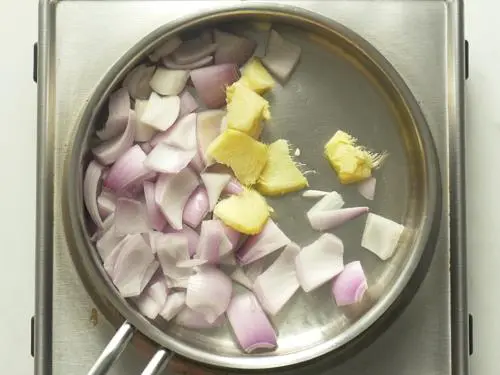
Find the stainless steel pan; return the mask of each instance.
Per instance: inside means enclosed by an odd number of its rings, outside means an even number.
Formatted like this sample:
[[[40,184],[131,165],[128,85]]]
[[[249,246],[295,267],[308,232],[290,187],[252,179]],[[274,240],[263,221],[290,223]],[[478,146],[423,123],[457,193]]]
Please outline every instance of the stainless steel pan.
[[[246,370],[278,369],[301,364],[329,353],[329,358],[341,358],[352,353],[383,330],[409,300],[421,281],[431,260],[438,230],[441,201],[439,168],[431,135],[417,103],[395,70],[373,46],[340,24],[300,8],[248,3],[230,8],[219,4],[215,10],[165,25],[140,41],[119,60],[104,76],[82,112],[67,161],[63,207],[66,222],[65,227],[75,265],[90,294],[106,317],[120,328],[89,374],[104,374],[134,335],[159,348],[144,374],[157,374],[174,354],[209,366]],[[276,29],[302,47],[301,63],[285,87],[274,90],[271,100],[273,119],[263,136],[268,140],[284,137],[302,150],[300,160],[317,173],[308,177],[312,188],[340,191],[351,204],[366,204],[353,187],[341,187],[322,154],[322,146],[337,129],[343,129],[359,138],[360,142],[376,150],[387,150],[391,156],[377,174],[377,198],[370,205],[371,211],[402,223],[406,229],[395,256],[387,262],[380,261],[372,254],[361,248],[360,240],[365,221],[359,220],[335,232],[345,241],[346,261],[361,260],[367,273],[370,287],[364,301],[352,308],[337,308],[332,301],[328,286],[309,294],[300,293],[273,321],[279,332],[278,350],[269,353],[246,355],[237,348],[228,327],[206,331],[189,330],[160,320],[148,321],[130,303],[119,295],[103,268],[98,253],[89,239],[88,221],[82,203],[82,178],[88,158],[89,139],[102,119],[107,97],[119,84],[127,72],[170,35],[216,25],[250,35],[262,44],[267,34],[255,26],[255,21],[272,22]],[[278,224],[301,246],[315,239],[318,234],[309,229],[303,214],[311,204],[295,193],[282,198],[269,200],[279,215]]]

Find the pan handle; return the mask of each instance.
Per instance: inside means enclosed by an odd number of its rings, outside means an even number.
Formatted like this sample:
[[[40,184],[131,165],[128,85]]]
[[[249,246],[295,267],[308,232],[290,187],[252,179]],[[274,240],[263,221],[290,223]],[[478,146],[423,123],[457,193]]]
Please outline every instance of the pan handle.
[[[165,349],[159,349],[152,358],[146,367],[140,375],[157,375],[161,373],[167,365],[173,356],[173,353]]]
[[[125,348],[132,338],[135,330],[134,327],[125,321],[115,334],[87,374],[88,375],[103,375],[107,373],[110,368],[123,352]]]

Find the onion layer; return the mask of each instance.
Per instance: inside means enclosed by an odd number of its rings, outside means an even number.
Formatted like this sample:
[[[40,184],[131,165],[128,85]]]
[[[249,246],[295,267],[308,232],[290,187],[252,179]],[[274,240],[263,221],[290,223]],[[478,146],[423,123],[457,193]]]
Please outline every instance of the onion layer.
[[[145,205],[141,202],[126,198],[118,198],[116,207],[115,218],[115,224],[116,232],[118,235],[135,234],[150,232],[151,226],[147,214]]]
[[[262,62],[265,66],[276,78],[282,82],[287,81],[299,60],[302,48],[287,41],[278,34],[275,30],[271,30],[267,48],[266,55],[262,58]]]
[[[309,214],[308,217],[312,228],[319,231],[323,231],[333,229],[368,212],[370,208],[366,207],[353,207],[347,208],[325,211],[316,211]]]
[[[389,259],[395,252],[400,237],[404,229],[404,226],[381,216],[369,212],[362,238],[361,246],[377,255],[380,259],[385,260]]]
[[[231,175],[222,173],[201,173],[201,178],[205,186],[208,193],[209,206],[211,211],[214,209],[217,202],[222,192],[231,179]]]
[[[182,92],[186,85],[187,81],[189,77],[189,71],[185,70],[174,70],[162,68],[157,68],[153,76],[150,81],[150,85],[153,90],[157,93],[161,95],[165,95],[169,96],[178,95]]]
[[[108,104],[108,117],[103,129],[96,132],[96,134],[101,140],[105,141],[113,138],[124,132],[128,122],[130,106],[130,99],[128,91],[125,89],[120,89],[111,94]]]
[[[373,176],[359,183],[357,187],[359,192],[362,196],[368,200],[373,200],[375,195],[376,184],[376,180]]]
[[[227,310],[227,316],[239,344],[246,353],[250,353],[255,350],[260,349],[274,349],[277,345],[277,338],[273,327],[253,294],[248,292],[233,297],[233,298]]]
[[[214,33],[215,41],[217,44],[217,48],[215,52],[215,64],[222,64],[231,63],[240,66],[244,64],[252,55],[257,45],[255,41],[229,33],[217,30],[215,30]]]
[[[134,145],[121,156],[113,165],[110,169],[108,174],[104,182],[104,185],[111,190],[117,192],[123,191],[139,181],[141,181],[150,175],[151,171],[144,166],[144,162],[147,156],[142,149],[138,145]]]
[[[201,99],[208,108],[214,109],[224,106],[226,98],[226,88],[239,79],[239,73],[236,65],[232,64],[224,64],[200,68],[192,71],[191,74],[191,79]]]
[[[166,302],[163,308],[160,313],[160,314],[166,321],[170,321],[172,319],[183,309],[186,295],[185,292],[179,292],[173,293],[168,295]]]
[[[183,222],[187,224],[193,228],[197,228],[207,214],[209,210],[209,205],[207,192],[205,188],[200,186],[193,193],[189,198],[184,209],[183,216]]]
[[[223,257],[230,252],[232,248],[232,244],[226,236],[223,224],[217,220],[206,220],[202,222],[201,227],[200,237],[196,253],[196,256],[200,259],[205,260],[212,264],[217,264],[220,262],[220,258]]]
[[[195,149],[191,150],[184,150],[177,147],[162,143],[158,143],[148,155],[144,163],[146,167],[154,171],[164,173],[178,173],[188,165],[195,155],[196,151]]]
[[[177,96],[172,96],[162,97],[154,92],[149,97],[148,103],[140,120],[141,121],[160,131],[164,131],[173,125],[178,117],[180,110],[180,98]]]
[[[144,189],[145,203],[147,212],[152,228],[158,231],[162,231],[166,224],[166,220],[164,217],[155,200],[155,185],[151,182],[144,182]]]
[[[334,280],[332,284],[332,293],[338,306],[343,306],[353,304],[362,300],[364,294],[368,287],[366,277],[360,262],[357,260],[346,265],[343,270]]]
[[[212,323],[208,322],[205,318],[203,314],[195,311],[185,306],[177,315],[175,319],[175,323],[183,327],[194,329],[204,329],[220,327],[224,321],[224,316],[222,315]]]
[[[84,200],[85,206],[92,220],[97,226],[98,228],[102,228],[103,223],[101,217],[97,201],[97,193],[101,179],[103,171],[103,167],[95,161],[91,161],[88,166],[85,173],[83,189]]]
[[[129,93],[132,98],[144,100],[148,98],[152,91],[149,82],[155,71],[157,67],[153,66],[149,66],[142,64],[133,69],[126,77],[123,83],[123,87],[127,88]]]

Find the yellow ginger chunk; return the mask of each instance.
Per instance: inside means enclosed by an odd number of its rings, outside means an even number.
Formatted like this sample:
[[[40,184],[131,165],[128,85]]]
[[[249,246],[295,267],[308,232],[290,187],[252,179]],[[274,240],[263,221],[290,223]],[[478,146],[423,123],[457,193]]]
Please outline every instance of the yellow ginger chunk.
[[[246,86],[237,82],[227,88],[226,92],[227,98],[227,128],[240,131],[254,137],[258,137],[260,133],[262,120],[269,120],[271,116],[269,109],[269,102]]]
[[[342,184],[348,184],[358,182],[368,178],[371,176],[372,169],[378,168],[386,157],[386,153],[379,154],[370,152],[365,147],[356,145],[357,139],[346,133],[339,130],[334,135],[326,144],[324,150],[325,155],[337,174],[339,179]]]
[[[244,234],[253,235],[261,232],[269,217],[270,210],[264,198],[255,190],[245,188],[243,192],[238,195],[233,195],[221,201],[215,206],[214,215],[224,222],[228,226]]]
[[[254,57],[243,67],[242,72],[242,76],[239,81],[239,82],[259,94],[262,94],[274,87],[275,81],[262,64],[260,59]]]
[[[308,186],[308,181],[297,167],[290,154],[290,148],[288,143],[285,139],[280,139],[268,146],[269,152],[269,158],[256,186],[258,191],[263,194],[272,196],[279,195],[299,190]]]
[[[239,131],[227,129],[214,140],[208,148],[208,155],[220,163],[229,166],[233,171],[237,179],[244,185],[253,185],[258,179],[268,160],[268,146],[254,139],[248,135]]]

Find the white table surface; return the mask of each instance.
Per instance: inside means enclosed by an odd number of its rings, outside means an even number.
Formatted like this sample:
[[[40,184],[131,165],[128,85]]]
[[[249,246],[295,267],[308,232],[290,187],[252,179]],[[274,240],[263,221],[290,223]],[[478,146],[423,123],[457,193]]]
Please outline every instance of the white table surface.
[[[37,2],[33,0],[4,1],[0,7],[0,44],[3,52],[0,61],[0,151],[0,210],[0,234],[2,239],[0,269],[0,374],[19,375],[33,374],[33,362],[29,353],[30,343],[29,321],[34,309],[35,196],[36,120],[36,87],[32,80],[32,46],[37,37]],[[500,301],[496,289],[500,284],[500,247],[497,243],[497,232],[500,228],[500,169],[494,161],[500,161],[500,109],[500,81],[500,39],[498,15],[500,2],[496,0],[468,0],[466,12],[466,35],[471,47],[470,66],[470,79],[467,83],[467,184],[469,283],[470,310],[474,316],[475,351],[471,359],[471,375],[498,375],[500,371],[498,356],[500,345]]]

